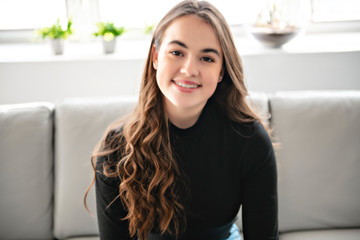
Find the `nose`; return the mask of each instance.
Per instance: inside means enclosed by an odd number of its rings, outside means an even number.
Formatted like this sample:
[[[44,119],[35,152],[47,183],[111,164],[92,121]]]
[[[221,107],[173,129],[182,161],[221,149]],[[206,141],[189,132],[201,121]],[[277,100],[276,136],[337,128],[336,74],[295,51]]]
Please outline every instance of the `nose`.
[[[198,68],[196,59],[194,57],[188,56],[188,57],[184,59],[182,66],[180,70],[181,73],[184,74],[189,77],[195,77],[199,75],[199,68]]]

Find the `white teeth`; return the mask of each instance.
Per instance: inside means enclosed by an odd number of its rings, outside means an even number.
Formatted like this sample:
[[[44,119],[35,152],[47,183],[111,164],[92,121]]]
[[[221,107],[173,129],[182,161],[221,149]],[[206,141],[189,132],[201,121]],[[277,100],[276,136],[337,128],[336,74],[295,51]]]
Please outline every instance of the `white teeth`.
[[[192,88],[197,88],[198,86],[199,85],[194,85],[186,84],[179,82],[175,82],[176,84],[182,87],[187,88],[194,89]]]

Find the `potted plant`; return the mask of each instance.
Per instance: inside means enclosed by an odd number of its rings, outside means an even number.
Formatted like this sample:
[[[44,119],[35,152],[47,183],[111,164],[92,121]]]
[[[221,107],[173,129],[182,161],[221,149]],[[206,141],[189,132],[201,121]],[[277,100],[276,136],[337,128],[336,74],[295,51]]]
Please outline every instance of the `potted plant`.
[[[149,35],[153,34],[156,24],[155,23],[151,25],[145,24],[144,31],[144,33],[147,35]]]
[[[53,53],[57,55],[63,54],[64,44],[64,40],[65,40],[73,33],[71,27],[72,23],[71,19],[69,20],[67,24],[67,28],[64,30],[61,25],[59,20],[58,18],[55,24],[54,24],[50,27],[45,27],[38,30],[37,29],[37,34],[41,36],[44,39],[49,37]]]
[[[98,31],[94,33],[94,36],[101,36],[102,38],[103,47],[104,53],[109,54],[107,53],[112,53],[115,51],[116,43],[116,37],[121,36],[125,31],[125,27],[117,27],[111,22],[98,22],[96,25],[98,29]]]
[[[298,0],[293,0],[290,5],[287,1],[277,2],[267,2],[266,6],[259,5],[260,8],[258,12],[254,12],[254,18],[255,22],[248,28],[253,37],[263,44],[264,46],[274,48],[279,48],[301,33],[303,33],[308,23],[310,14],[310,5],[306,1]]]

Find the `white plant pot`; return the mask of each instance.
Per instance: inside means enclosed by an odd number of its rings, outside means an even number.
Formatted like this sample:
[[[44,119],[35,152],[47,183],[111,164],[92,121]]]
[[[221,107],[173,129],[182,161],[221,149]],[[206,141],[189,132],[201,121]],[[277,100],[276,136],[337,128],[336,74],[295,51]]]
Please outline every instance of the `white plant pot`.
[[[64,46],[64,39],[51,39],[50,41],[53,54],[58,55],[59,55],[63,54]]]
[[[116,36],[115,38],[109,41],[105,40],[102,37],[102,40],[103,50],[105,54],[109,54],[114,53],[116,45]]]

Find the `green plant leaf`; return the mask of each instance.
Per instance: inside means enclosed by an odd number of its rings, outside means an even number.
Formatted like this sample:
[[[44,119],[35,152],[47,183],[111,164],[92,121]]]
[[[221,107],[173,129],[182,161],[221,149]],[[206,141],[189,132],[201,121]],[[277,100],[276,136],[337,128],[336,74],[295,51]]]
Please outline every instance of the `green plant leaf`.
[[[119,36],[125,33],[125,27],[116,27],[114,24],[114,23],[107,21],[109,22],[100,22],[96,23],[96,25],[98,29],[98,31],[93,33],[94,36],[100,36],[104,37],[105,35],[110,36],[109,34],[112,34],[114,37]]]
[[[63,30],[61,25],[60,23],[60,19],[58,18],[56,22],[50,27],[46,27],[36,30],[36,33],[42,37],[43,38],[58,39],[60,38],[65,39],[69,38],[67,37],[72,34],[72,30],[71,27],[72,23],[71,19],[68,21],[67,28],[66,30]]]

